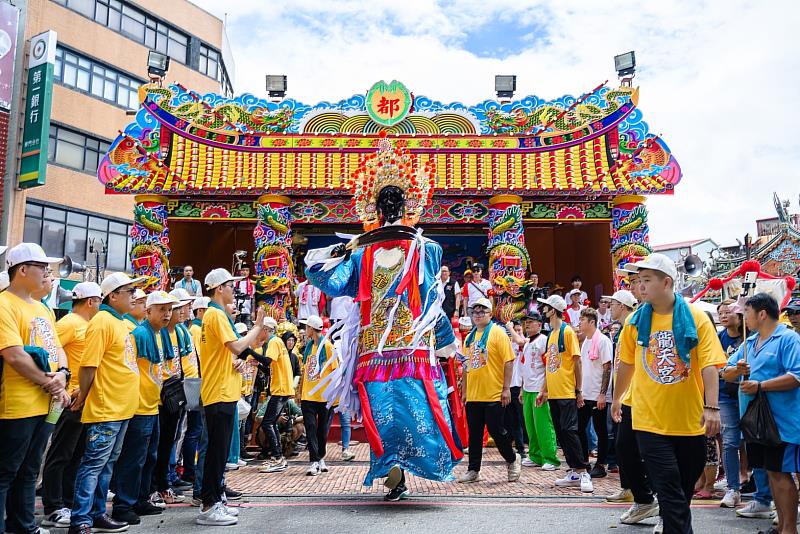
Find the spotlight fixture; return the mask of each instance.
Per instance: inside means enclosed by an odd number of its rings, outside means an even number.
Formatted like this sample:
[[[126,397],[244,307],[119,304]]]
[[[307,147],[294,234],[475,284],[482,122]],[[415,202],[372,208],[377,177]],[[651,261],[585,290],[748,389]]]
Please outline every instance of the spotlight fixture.
[[[282,98],[285,96],[287,89],[287,75],[266,75],[266,89],[270,98]]]
[[[148,54],[148,62],[147,60],[148,74],[154,78],[163,78],[166,74],[169,68],[170,62],[170,57],[167,55],[156,51],[150,50]]]
[[[512,98],[516,89],[516,75],[495,75],[495,89],[498,99],[508,99]]]
[[[619,77],[622,78],[634,75],[636,64],[635,55],[634,51],[633,51],[614,56],[615,67]]]

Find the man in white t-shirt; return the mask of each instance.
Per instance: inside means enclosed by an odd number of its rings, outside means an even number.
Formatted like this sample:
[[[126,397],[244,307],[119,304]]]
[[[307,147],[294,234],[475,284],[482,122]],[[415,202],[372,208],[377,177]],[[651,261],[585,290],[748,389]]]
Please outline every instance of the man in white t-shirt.
[[[467,305],[468,313],[471,316],[472,307],[476,301],[482,298],[489,298],[489,292],[492,288],[491,281],[482,278],[483,266],[480,264],[475,264],[472,270],[473,278],[471,282],[467,283],[468,299]]]
[[[579,327],[584,337],[581,348],[582,380],[582,389],[585,402],[578,410],[579,436],[583,449],[584,461],[588,462],[589,457],[587,429],[590,420],[592,421],[598,440],[597,460],[589,475],[593,478],[601,478],[606,476],[606,461],[608,450],[607,407],[607,395],[609,391],[611,374],[611,366],[613,350],[611,340],[598,329],[598,316],[596,310],[587,307],[580,311]]]
[[[567,302],[569,303],[565,314],[570,325],[577,331],[580,321],[580,311],[585,308],[581,303],[580,298],[582,293],[580,289],[573,289],[567,293]]]
[[[295,295],[297,298],[298,320],[304,320],[313,315],[320,316],[319,306],[322,295],[320,289],[310,284],[307,280],[299,283],[295,291]]]
[[[599,301],[597,310],[598,318],[598,327],[602,332],[606,333],[613,320],[610,308],[610,298],[603,296]]]

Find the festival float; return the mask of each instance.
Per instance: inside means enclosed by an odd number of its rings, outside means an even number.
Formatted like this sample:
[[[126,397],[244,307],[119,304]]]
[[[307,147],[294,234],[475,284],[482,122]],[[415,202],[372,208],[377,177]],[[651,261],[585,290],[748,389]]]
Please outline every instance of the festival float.
[[[285,317],[298,261],[304,250],[337,242],[336,232],[361,233],[350,185],[362,157],[375,150],[382,131],[420,167],[429,165],[437,171],[431,202],[418,220],[425,233],[443,245],[445,262],[460,276],[467,260],[484,262],[494,286],[498,317],[507,318],[520,315],[526,275],[533,270],[543,280],[566,286],[573,274],[580,273],[592,300],[612,288],[616,267],[650,253],[646,196],[673,194],[682,172],[664,140],[651,132],[639,108],[639,89],[625,85],[614,89],[603,84],[577,98],[568,95],[552,100],[531,96],[508,102],[486,100],[477,104],[448,103],[413,94],[403,83],[380,81],[364,93],[336,101],[308,104],[291,99],[274,102],[247,94],[230,99],[218,94],[199,94],[176,83],[166,88],[155,82],[139,88],[140,106],[132,123],[114,140],[97,173],[108,194],[135,195],[131,261],[135,274],[147,276],[150,288],[166,287],[171,265],[192,264],[201,275],[242,249],[250,254],[257,279],[257,297],[278,320]]]

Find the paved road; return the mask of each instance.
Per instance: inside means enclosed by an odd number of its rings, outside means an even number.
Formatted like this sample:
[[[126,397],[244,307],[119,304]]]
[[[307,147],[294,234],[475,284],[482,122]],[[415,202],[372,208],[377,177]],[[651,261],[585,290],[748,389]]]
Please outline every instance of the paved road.
[[[649,534],[655,520],[648,520],[649,525],[631,526],[619,525],[617,519],[623,508],[603,504],[597,500],[553,498],[416,498],[398,503],[382,504],[370,497],[330,500],[296,497],[292,498],[251,498],[240,507],[240,523],[234,527],[201,527],[193,523],[198,509],[186,506],[172,507],[161,516],[143,518],[143,523],[130,531],[138,534],[163,534],[167,532],[183,533],[200,529],[223,533],[262,533],[357,532],[361,534],[396,532],[451,534],[507,532],[561,534],[590,534],[602,532]],[[732,511],[710,506],[694,507],[694,532],[699,533],[753,533],[768,528],[768,521],[737,519]]]

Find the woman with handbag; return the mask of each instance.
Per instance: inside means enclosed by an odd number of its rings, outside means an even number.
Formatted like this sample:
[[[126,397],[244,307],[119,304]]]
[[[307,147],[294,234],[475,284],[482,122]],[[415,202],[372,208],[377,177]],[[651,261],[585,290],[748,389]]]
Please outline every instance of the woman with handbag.
[[[741,426],[747,445],[747,455],[752,467],[766,469],[770,488],[775,502],[778,519],[777,529],[769,530],[781,533],[796,533],[798,491],[793,479],[793,473],[800,471],[800,420],[797,416],[800,410],[800,336],[779,323],[779,309],[777,301],[767,293],[758,293],[746,301],[744,311],[745,321],[750,330],[759,334],[750,337],[730,358],[722,374],[725,380],[732,381],[745,377],[740,384],[742,417]]]

